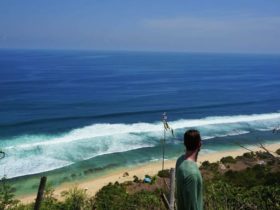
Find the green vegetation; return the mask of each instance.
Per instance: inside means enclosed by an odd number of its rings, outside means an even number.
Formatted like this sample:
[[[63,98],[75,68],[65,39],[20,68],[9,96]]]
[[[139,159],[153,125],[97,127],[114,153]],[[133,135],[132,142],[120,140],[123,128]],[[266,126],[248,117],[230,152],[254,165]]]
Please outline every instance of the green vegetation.
[[[231,156],[226,156],[228,157],[224,157],[220,160],[223,164],[230,163],[236,163],[236,160]]]
[[[142,182],[141,181],[135,174],[133,177],[133,182],[138,183]]]
[[[201,168],[201,169],[205,169],[206,171],[210,171],[216,173],[218,171],[219,165],[218,163],[211,163],[208,161],[204,161],[203,163],[202,161]]]
[[[248,167],[245,169],[240,170],[228,168],[221,170],[217,167],[218,163],[203,162],[201,166],[202,171],[206,169],[207,173],[203,173],[204,177],[204,201],[205,209],[210,210],[225,210],[223,209],[232,210],[238,209],[251,210],[255,209],[266,210],[280,210],[280,161],[266,152],[251,153],[251,152],[238,157],[235,159],[226,157],[221,159],[222,163],[230,163],[233,168],[237,168],[244,164],[249,163],[246,161],[250,160]],[[211,176],[208,176],[210,172]]]
[[[231,210],[242,209],[251,210],[255,209],[266,210],[275,210],[280,209],[280,187],[275,185],[276,186],[269,186],[259,185],[249,188],[241,187],[222,181],[215,181],[211,183],[208,182],[205,186],[205,201],[204,206],[205,204],[205,209],[212,210],[222,210],[226,209]]]
[[[248,153],[244,153],[243,156],[239,156],[235,159],[240,160],[241,159],[242,160],[244,158],[252,160],[254,160],[256,157],[255,153],[251,152],[246,152]]]
[[[15,189],[12,188],[7,182],[6,177],[3,177],[0,181],[0,209],[2,210],[6,209],[10,209],[14,207],[18,204],[19,201],[15,199],[14,198],[14,193]]]
[[[201,165],[201,169],[204,181],[204,206],[206,210],[280,210],[280,160],[269,153],[263,152],[252,153],[250,152],[236,158],[230,156],[222,158],[219,162],[211,163],[205,160]],[[54,190],[48,186],[45,191],[43,200],[41,204],[41,210],[118,210],[147,210],[162,210],[166,209],[162,199],[162,193],[166,193],[166,184],[170,174],[170,170],[158,171],[158,176],[145,176],[151,179],[153,183],[145,183],[135,175],[134,181],[126,182],[121,184],[117,182],[113,184],[111,183],[101,189],[92,197],[88,196],[86,190],[75,187],[61,193],[62,201],[58,200],[54,197]],[[11,186],[7,184],[5,177],[0,181],[0,210],[4,210],[8,209],[15,210],[29,210],[33,209],[34,203],[24,205],[19,203],[14,197],[14,190]],[[221,167],[224,163],[228,167]]]
[[[62,197],[66,198],[65,199],[63,204],[64,208],[65,209],[74,210],[83,209],[87,209],[88,197],[85,190],[79,189],[78,189],[76,185],[75,187],[71,188],[69,191],[65,191],[61,193]]]
[[[160,195],[159,191],[152,192],[148,191],[140,191],[133,194],[129,194],[127,193],[124,185],[116,182],[115,184],[110,184],[102,188],[96,195],[93,201],[94,209],[103,210],[109,209],[116,210],[124,210],[122,209],[133,210],[135,209],[139,210],[154,209],[154,210],[161,209],[165,209],[161,201]]]
[[[166,170],[162,170],[158,172],[158,176],[164,178],[169,178],[170,176],[170,170],[168,169],[164,169]]]
[[[266,152],[256,152],[256,156],[261,159],[268,159],[272,157],[272,155],[270,153]]]
[[[276,150],[276,154],[280,155],[280,148]]]
[[[59,201],[55,198],[53,194],[54,190],[48,187],[45,192],[44,199],[41,204],[40,210],[93,210],[91,209],[100,210],[124,210],[122,209],[131,210],[147,210],[145,209],[158,210],[165,209],[165,208],[160,196],[161,192],[160,190],[150,191],[143,190],[133,193],[128,193],[126,190],[127,183],[123,184],[117,182],[113,184],[111,183],[101,189],[94,197],[90,197],[87,195],[85,190],[74,187],[68,190],[61,193],[61,195],[64,199],[63,201]],[[8,209],[15,210],[32,210],[34,206],[34,203],[29,204],[25,205],[21,204],[15,199],[13,194],[10,190],[10,186],[5,185],[5,190],[0,192],[2,196],[0,202],[0,210],[4,210]]]

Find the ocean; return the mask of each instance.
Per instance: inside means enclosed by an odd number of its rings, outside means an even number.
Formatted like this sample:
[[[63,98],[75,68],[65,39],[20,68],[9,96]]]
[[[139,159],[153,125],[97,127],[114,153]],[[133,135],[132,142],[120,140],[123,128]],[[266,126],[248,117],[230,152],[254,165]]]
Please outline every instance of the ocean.
[[[187,53],[93,51],[34,50],[0,50],[0,149],[6,153],[6,157],[0,160],[0,176],[5,175],[9,178],[19,179],[34,174],[45,174],[51,175],[64,173],[59,183],[92,175],[96,172],[153,161],[161,159],[161,142],[163,135],[162,113],[167,112],[169,126],[174,129],[174,137],[167,131],[166,144],[166,159],[172,159],[184,152],[182,136],[186,129],[194,128],[200,130],[203,140],[202,153],[206,153],[239,147],[235,144],[253,145],[260,142],[264,143],[279,142],[279,136],[271,131],[280,125],[280,55],[235,54]]]

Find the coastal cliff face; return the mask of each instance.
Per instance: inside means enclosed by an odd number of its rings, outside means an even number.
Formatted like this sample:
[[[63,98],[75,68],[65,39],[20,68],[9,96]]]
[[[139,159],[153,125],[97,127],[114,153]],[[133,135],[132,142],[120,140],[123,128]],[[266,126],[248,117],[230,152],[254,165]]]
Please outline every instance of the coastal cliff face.
[[[202,162],[200,168],[204,181],[204,206],[206,210],[229,209],[236,209],[253,210],[257,209],[268,210],[280,210],[280,148],[274,152],[266,152],[261,151],[257,152],[249,152],[235,158],[229,156],[221,158],[220,161],[210,163],[209,161]],[[152,209],[157,210],[166,209],[162,194],[168,195],[169,191],[169,170],[159,171],[158,175],[153,176],[145,175],[151,182],[147,183],[137,176],[133,176],[133,180],[122,183],[115,182],[114,184],[110,183],[101,189],[92,197],[88,195],[85,189],[80,189],[76,186],[61,193],[61,197],[58,201],[54,194],[54,190],[48,187],[46,190],[41,209],[45,210],[50,209],[54,210],[69,209],[81,209],[85,210],[94,209],[99,210],[112,209],[121,210],[126,209],[141,210]],[[34,204],[26,204],[24,205],[13,199],[13,189],[2,179],[0,190],[0,205],[1,209],[27,210],[32,209]],[[127,177],[132,175],[124,172],[123,176]]]

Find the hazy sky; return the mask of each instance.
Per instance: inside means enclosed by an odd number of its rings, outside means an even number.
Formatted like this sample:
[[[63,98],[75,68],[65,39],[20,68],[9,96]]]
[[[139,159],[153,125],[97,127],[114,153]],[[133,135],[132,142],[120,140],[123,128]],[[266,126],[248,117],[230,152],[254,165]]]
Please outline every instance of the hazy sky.
[[[157,0],[0,0],[0,48],[29,48],[74,49],[113,50],[184,51],[195,52],[245,52],[268,53],[280,53],[280,0]]]

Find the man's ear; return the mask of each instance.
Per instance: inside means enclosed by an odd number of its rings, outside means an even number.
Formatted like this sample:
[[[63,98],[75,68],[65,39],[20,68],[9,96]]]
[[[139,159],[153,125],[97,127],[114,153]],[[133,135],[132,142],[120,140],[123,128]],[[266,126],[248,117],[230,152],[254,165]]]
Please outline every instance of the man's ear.
[[[202,144],[200,140],[199,144],[199,148],[201,148]]]

